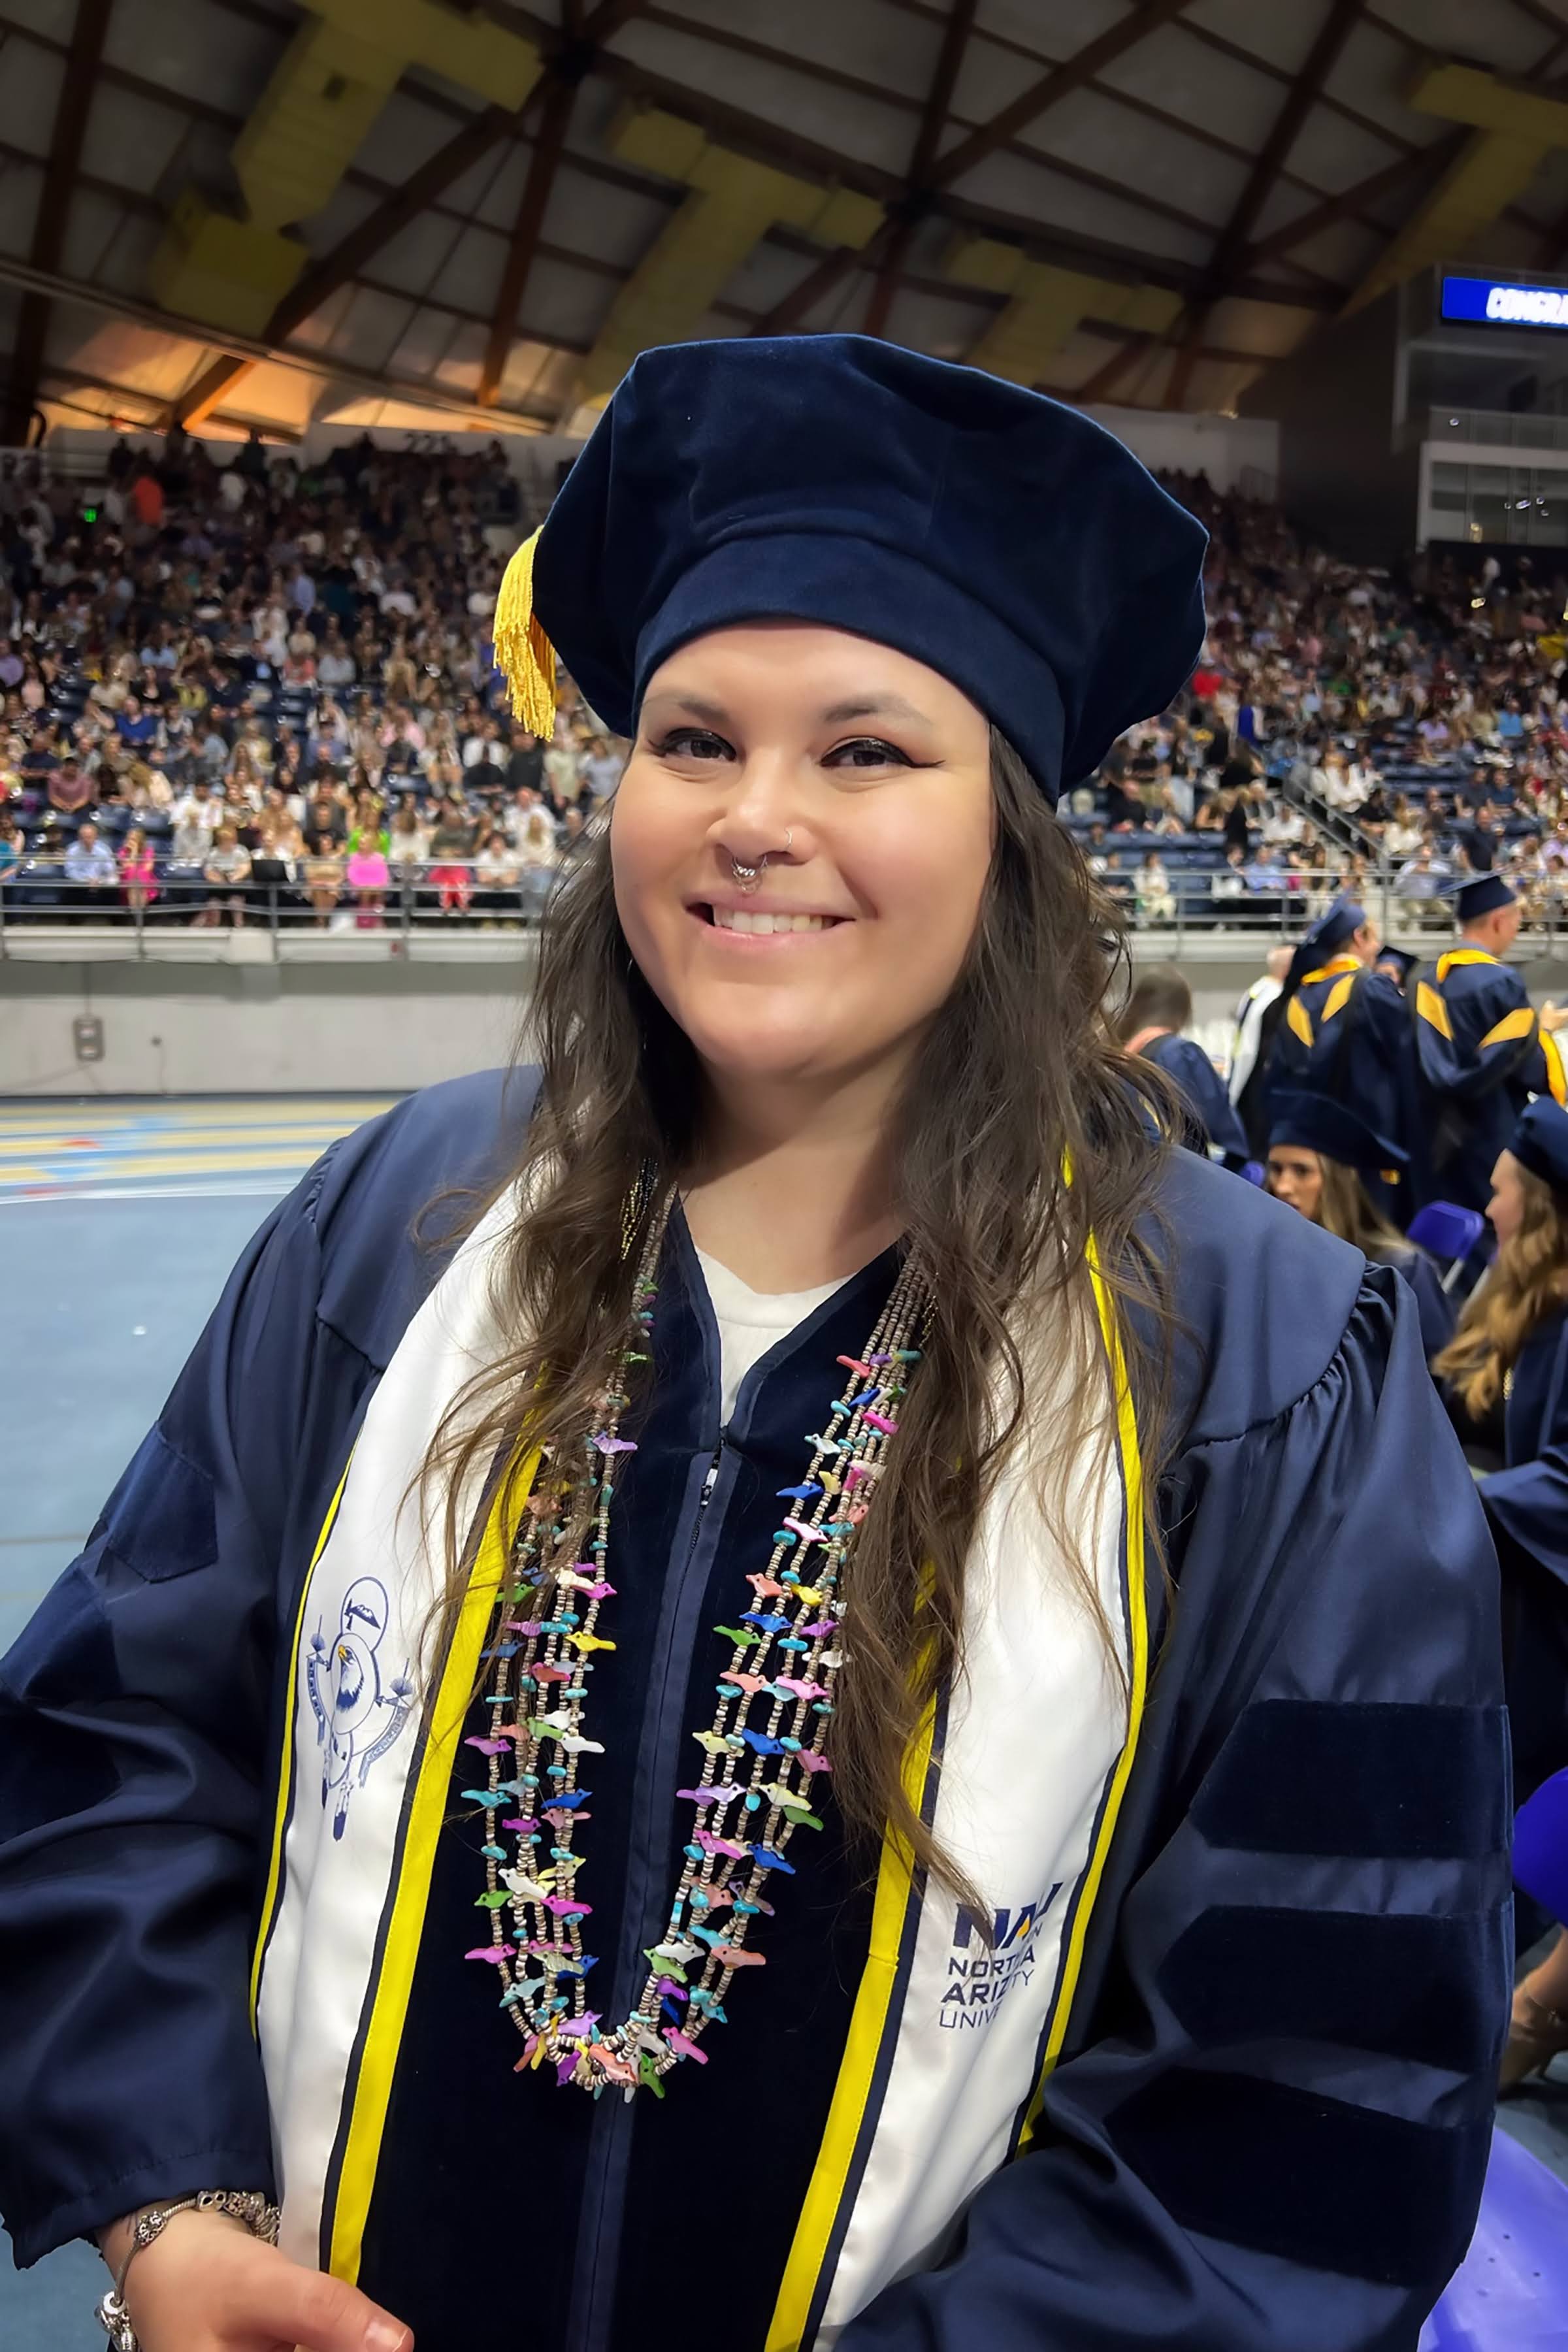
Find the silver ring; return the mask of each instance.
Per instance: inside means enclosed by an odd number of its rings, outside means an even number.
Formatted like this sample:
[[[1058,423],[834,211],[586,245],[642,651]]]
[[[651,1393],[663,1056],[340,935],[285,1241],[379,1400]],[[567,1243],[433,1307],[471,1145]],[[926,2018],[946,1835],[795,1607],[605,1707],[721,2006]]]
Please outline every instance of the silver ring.
[[[765,853],[754,866],[743,863],[731,855],[730,860],[734,879],[742,892],[749,893],[759,887],[768,861]]]

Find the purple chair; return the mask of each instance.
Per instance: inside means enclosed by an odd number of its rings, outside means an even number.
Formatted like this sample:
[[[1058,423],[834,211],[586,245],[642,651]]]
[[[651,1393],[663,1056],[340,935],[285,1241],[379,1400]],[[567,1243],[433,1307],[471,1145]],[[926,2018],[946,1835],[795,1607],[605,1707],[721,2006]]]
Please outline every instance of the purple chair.
[[[1436,1202],[1427,1204],[1414,1216],[1405,1237],[1436,1259],[1448,1264],[1442,1286],[1449,1289],[1486,1231],[1486,1219],[1479,1213],[1450,1202]]]
[[[1500,2129],[1495,2132],[1479,2218],[1468,2255],[1420,2335],[1419,2352],[1568,2352],[1568,2187]]]

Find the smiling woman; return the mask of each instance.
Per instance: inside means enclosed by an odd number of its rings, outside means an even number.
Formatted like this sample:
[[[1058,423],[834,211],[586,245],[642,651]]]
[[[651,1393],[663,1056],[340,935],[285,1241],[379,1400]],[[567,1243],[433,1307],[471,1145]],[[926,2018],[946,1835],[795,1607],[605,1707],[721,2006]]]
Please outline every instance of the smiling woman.
[[[143,2352],[460,2352],[505,2332],[565,2352],[664,2352],[716,2307],[722,2352],[1362,2352],[1410,2340],[1469,2236],[1506,2001],[1506,1797],[1491,1562],[1466,1468],[1435,1402],[1398,1277],[1169,1140],[1179,1108],[1153,1065],[1113,1042],[1122,940],[1054,806],[1127,726],[1179,693],[1202,642],[1202,532],[1110,435],[1020,388],[875,342],[832,336],[695,344],[637,361],[497,602],[497,647],[530,730],[549,735],[556,648],[629,761],[548,911],[532,1015],[538,1069],[429,1091],[332,1150],[259,1238],[85,1552],[6,1663],[0,1688],[0,2198],[25,2259],[91,2230],[121,2275],[108,2323]]]

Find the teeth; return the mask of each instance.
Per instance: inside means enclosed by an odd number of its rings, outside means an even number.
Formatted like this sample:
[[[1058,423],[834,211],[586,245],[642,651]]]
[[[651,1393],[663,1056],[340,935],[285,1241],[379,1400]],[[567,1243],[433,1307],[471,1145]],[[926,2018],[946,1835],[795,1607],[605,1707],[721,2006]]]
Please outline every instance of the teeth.
[[[752,909],[726,909],[715,907],[713,912],[715,927],[743,932],[768,935],[790,931],[802,932],[820,931],[828,927],[829,919],[822,915],[800,913],[795,914]]]

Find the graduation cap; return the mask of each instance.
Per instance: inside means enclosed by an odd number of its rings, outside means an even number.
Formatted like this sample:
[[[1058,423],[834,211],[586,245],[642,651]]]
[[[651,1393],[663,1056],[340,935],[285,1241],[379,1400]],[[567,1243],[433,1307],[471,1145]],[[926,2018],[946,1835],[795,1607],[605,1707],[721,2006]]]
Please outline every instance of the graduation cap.
[[[1458,919],[1461,924],[1479,918],[1498,908],[1515,903],[1516,895],[1500,874],[1489,873],[1461,887],[1457,895]]]
[[[1363,908],[1357,902],[1342,897],[1310,927],[1295,950],[1284,984],[1284,994],[1287,999],[1300,988],[1305,977],[1322,959],[1331,956],[1350,940],[1367,920]]]
[[[1048,797],[1095,769],[1114,739],[1137,719],[1163,710],[1191,673],[1203,642],[1203,530],[1119,440],[1076,410],[985,373],[853,334],[709,341],[645,352],[624,378],[566,479],[541,531],[513,557],[497,601],[494,645],[521,724],[549,738],[556,652],[611,731],[631,737],[648,678],[680,645],[727,625],[774,617],[826,625],[894,646],[956,684],[1006,736]]]
[[[1407,982],[1411,972],[1421,960],[1417,954],[1384,943],[1380,949],[1376,959],[1375,969],[1381,970],[1384,967],[1391,967],[1399,987],[1403,990]]]
[[[1568,1193],[1568,1112],[1544,1095],[1531,1101],[1522,1114],[1507,1147],[1518,1161],[1558,1192]]]
[[[1402,1172],[1409,1162],[1405,1151],[1380,1136],[1346,1105],[1323,1094],[1303,1089],[1277,1094],[1268,1147],[1289,1146],[1310,1150],[1363,1174],[1378,1175],[1386,1171]]]

